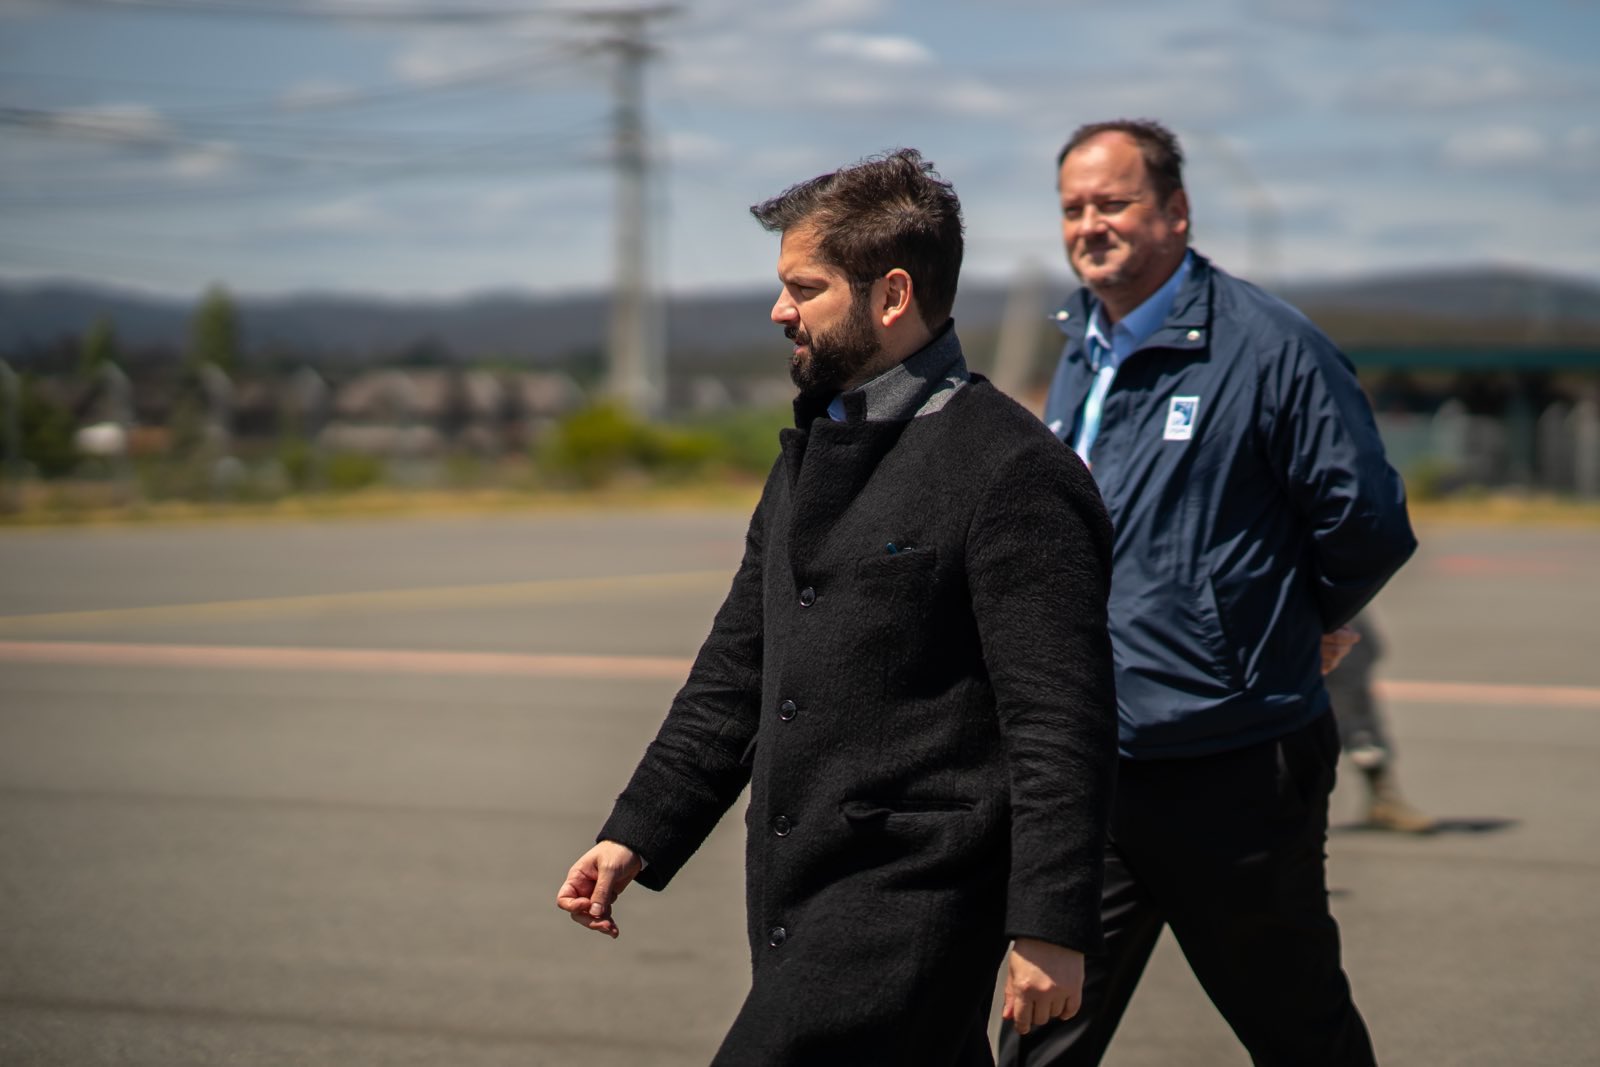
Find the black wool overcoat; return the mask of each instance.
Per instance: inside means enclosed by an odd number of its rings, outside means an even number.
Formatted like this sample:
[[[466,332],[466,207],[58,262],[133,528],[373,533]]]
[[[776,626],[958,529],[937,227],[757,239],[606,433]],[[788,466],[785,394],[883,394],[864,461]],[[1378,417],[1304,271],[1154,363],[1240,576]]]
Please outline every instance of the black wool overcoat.
[[[803,398],[752,519],[741,564],[692,671],[599,837],[627,844],[649,860],[638,882],[663,889],[748,784],[747,905],[753,986],[715,1061],[727,1065],[938,1065],[989,1061],[984,1030],[995,974],[1008,938],[1029,936],[1088,951],[1099,949],[1103,838],[1115,761],[1116,716],[1106,618],[1112,532],[1096,488],[1081,462],[1028,412],[975,375],[937,413],[900,421],[831,421]]]

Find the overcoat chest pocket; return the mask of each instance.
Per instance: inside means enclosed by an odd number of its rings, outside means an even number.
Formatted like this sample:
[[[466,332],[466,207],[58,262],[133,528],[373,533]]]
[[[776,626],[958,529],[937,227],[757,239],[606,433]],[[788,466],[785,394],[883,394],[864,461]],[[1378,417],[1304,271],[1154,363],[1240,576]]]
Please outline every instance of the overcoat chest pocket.
[[[861,558],[856,563],[856,573],[859,580],[870,583],[886,583],[921,582],[931,585],[934,579],[937,565],[937,551],[932,547],[902,547],[888,541],[882,552]]]
[[[866,615],[898,628],[919,622],[931,611],[936,590],[938,561],[936,551],[931,547],[906,548],[858,559],[856,566],[856,576]]]

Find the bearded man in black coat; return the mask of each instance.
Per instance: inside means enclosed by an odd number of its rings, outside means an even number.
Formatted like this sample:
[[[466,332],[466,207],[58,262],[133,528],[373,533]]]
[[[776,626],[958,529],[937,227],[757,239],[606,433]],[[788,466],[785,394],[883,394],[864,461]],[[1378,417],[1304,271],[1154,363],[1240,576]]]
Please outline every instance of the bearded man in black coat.
[[[570,870],[557,904],[583,926],[617,937],[612,902],[632,881],[663,890],[748,783],[747,914],[753,985],[714,1062],[726,1065],[992,1065],[986,1025],[995,972],[1011,941],[1003,1014],[1022,1029],[1074,1014],[1080,1002],[1084,954],[1102,947],[1099,903],[1108,799],[1116,757],[1116,717],[1107,622],[1111,529],[1094,483],[1076,457],[1025,410],[967,368],[950,318],[963,248],[959,200],[914,150],[903,150],[801,183],[751,210],[765,228],[782,234],[773,320],[794,344],[795,417],[750,523],[743,560],[688,679],[591,849]]]

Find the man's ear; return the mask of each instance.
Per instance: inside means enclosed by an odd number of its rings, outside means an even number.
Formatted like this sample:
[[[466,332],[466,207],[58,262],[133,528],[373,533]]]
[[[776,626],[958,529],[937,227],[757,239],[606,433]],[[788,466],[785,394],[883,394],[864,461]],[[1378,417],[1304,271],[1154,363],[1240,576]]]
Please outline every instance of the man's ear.
[[[914,311],[913,292],[913,283],[910,275],[903,268],[893,268],[875,286],[875,312],[881,325],[886,328],[890,327],[904,315]]]
[[[1186,235],[1189,229],[1189,205],[1185,189],[1179,188],[1169,196],[1164,210],[1175,233]]]

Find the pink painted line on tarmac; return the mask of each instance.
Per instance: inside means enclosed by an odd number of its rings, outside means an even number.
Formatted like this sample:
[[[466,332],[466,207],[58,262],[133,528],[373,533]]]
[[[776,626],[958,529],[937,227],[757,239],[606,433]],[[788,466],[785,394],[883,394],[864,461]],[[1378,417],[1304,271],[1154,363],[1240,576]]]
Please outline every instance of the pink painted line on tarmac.
[[[342,672],[537,677],[594,680],[683,680],[693,663],[687,658],[623,655],[537,654],[387,649],[330,649],[259,646],[210,646],[80,642],[0,641],[0,663],[260,670],[318,670]],[[1466,683],[1418,680],[1385,680],[1374,683],[1380,698],[1414,703],[1586,708],[1600,711],[1600,687],[1576,687]]]
[[[1429,681],[1386,680],[1375,682],[1375,694],[1384,699],[1419,703],[1588,708],[1600,711],[1600,688],[1526,685],[1489,684]]]
[[[206,646],[72,642],[0,642],[0,662],[46,664],[183,668],[188,667],[254,670],[318,670],[344,672],[537,677],[600,680],[683,680],[692,660],[668,657],[565,654],[533,654],[377,649],[329,649],[252,646]]]
[[[1497,577],[1504,576],[1546,577],[1568,575],[1576,569],[1567,562],[1532,556],[1493,556],[1456,554],[1443,556],[1431,561],[1432,568],[1447,575],[1468,577],[1485,576]]]

